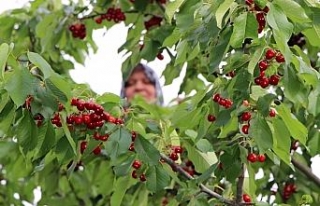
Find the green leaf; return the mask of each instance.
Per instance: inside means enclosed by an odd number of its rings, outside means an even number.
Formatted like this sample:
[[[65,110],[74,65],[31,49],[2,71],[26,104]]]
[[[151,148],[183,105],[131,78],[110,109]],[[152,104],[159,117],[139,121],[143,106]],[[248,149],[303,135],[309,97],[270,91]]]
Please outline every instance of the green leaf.
[[[175,61],[174,66],[181,64],[185,62],[187,57],[187,53],[189,49],[188,42],[186,41],[180,41],[177,46],[177,52]]]
[[[131,135],[125,128],[121,127],[119,128],[111,134],[108,140],[105,144],[105,147],[108,154],[112,160],[115,160],[118,156],[127,152],[128,152],[128,149],[131,143]]]
[[[96,101],[100,103],[100,104],[109,103],[111,102],[112,103],[120,104],[121,103],[121,99],[118,95],[111,93],[107,92],[96,98]]]
[[[305,11],[303,7],[298,3],[294,1],[288,0],[274,0],[273,3],[281,7],[281,8],[287,17],[293,21],[291,22],[300,23],[306,23],[311,22],[311,19],[307,16]]]
[[[196,171],[201,173],[206,171],[210,166],[218,162],[218,160],[214,152],[205,152],[207,153],[202,152],[197,149],[192,145],[189,142],[185,141],[184,144],[188,154],[188,159],[190,159],[193,163],[195,167]]]
[[[26,99],[28,95],[32,94],[34,88],[38,86],[41,82],[33,76],[32,75],[28,70],[27,68],[16,68],[6,81],[4,88],[7,90],[11,98],[18,107],[24,104]]]
[[[295,139],[305,145],[306,143],[306,142],[308,131],[306,127],[291,113],[288,107],[283,104],[277,106],[277,111],[279,116],[281,117],[289,131],[291,136]]]
[[[38,149],[37,156],[40,157],[44,156],[48,153],[49,153],[51,149],[55,146],[56,142],[55,130],[54,129],[52,124],[48,123],[44,125],[39,129],[38,143],[37,147]]]
[[[320,152],[320,131],[319,133],[318,129],[312,128],[309,132],[307,145],[310,151],[310,155],[313,156],[318,155]]]
[[[71,89],[70,85],[67,81],[63,79],[63,77],[56,74],[52,74],[49,79],[48,77],[45,81],[45,82],[47,86],[58,99],[61,102],[66,102],[70,99],[71,99],[72,94],[71,93]]]
[[[146,174],[147,180],[146,182],[148,190],[149,190],[152,192],[158,192],[162,190],[167,186],[169,185],[170,181],[170,177],[161,164],[157,164],[159,165],[152,166],[147,169]]]
[[[265,117],[269,115],[270,107],[271,103],[273,102],[276,97],[274,94],[269,93],[263,96],[258,98],[257,104],[257,108],[262,115],[263,113],[263,117],[264,115]]]
[[[252,119],[250,121],[249,135],[254,139],[257,144],[258,147],[260,152],[263,153],[267,150],[272,148],[273,146],[273,137],[269,126],[266,121],[264,117],[258,113],[257,113],[255,117]]]
[[[235,18],[233,26],[234,26],[232,35],[231,36],[230,45],[234,48],[241,48],[244,39],[249,38],[256,39],[258,36],[257,25],[258,27],[257,22],[253,13],[246,13],[248,12],[241,14]]]
[[[8,135],[10,135],[10,131],[12,130],[12,126],[14,121],[15,115],[15,108],[13,103],[10,99],[8,102],[0,102],[3,103],[4,107],[0,113],[0,135],[1,137],[5,137]]]
[[[178,29],[174,29],[172,33],[164,40],[162,46],[165,47],[172,47],[175,43],[179,41],[181,37],[181,35]]]
[[[116,176],[123,176],[128,175],[129,171],[130,172],[132,168],[132,162],[134,161],[135,157],[136,156],[131,155],[127,157],[126,158],[126,159],[120,163],[116,164],[113,168],[114,172]]]
[[[63,130],[70,145],[74,154],[76,155],[77,153],[76,144],[74,140],[71,135],[69,128],[68,129],[67,123],[66,125],[64,121],[62,124],[62,126]],[[67,117],[65,113],[61,113],[62,120],[63,119],[65,120]]]
[[[130,176],[126,175],[128,176],[119,177],[113,185],[113,190],[114,192],[111,197],[110,204],[111,205],[116,206],[120,206],[122,202],[127,190],[130,185]]]
[[[316,88],[311,91],[308,97],[308,106],[307,108],[308,112],[316,117],[320,112],[320,84],[318,84]]]
[[[260,48],[256,48],[252,56],[251,57],[248,67],[248,72],[251,74],[255,73],[254,72],[254,70],[256,66],[260,60],[263,55],[264,55],[264,51],[266,47],[258,47]]]
[[[136,137],[134,144],[135,150],[138,154],[139,158],[140,159],[144,162],[151,166],[159,164],[160,156],[160,155],[159,151],[155,148],[153,144],[151,144],[148,140],[141,136],[140,135],[137,139]]]
[[[37,53],[33,52],[28,52],[27,54],[30,61],[41,70],[43,74],[45,79],[48,78],[54,74],[54,72],[51,67],[45,59]]]
[[[273,150],[278,157],[282,160],[288,165],[291,163],[290,156],[291,138],[290,133],[287,128],[283,121],[279,118],[273,118],[272,122],[273,130]]]
[[[4,77],[3,73],[6,65],[7,59],[9,55],[9,45],[5,43],[4,43],[0,45],[0,70],[1,74],[0,78],[4,78]]]
[[[24,153],[30,152],[36,148],[38,141],[37,136],[38,138],[38,129],[36,124],[28,110],[25,110],[23,114],[22,120],[21,118],[17,126],[17,137],[19,145],[23,148]]]
[[[165,14],[168,21],[168,22],[172,22],[171,21],[176,11],[178,10],[185,0],[178,0],[174,1],[170,1],[168,4],[166,4]]]
[[[222,27],[222,22],[225,15],[230,8],[231,6],[235,4],[234,1],[235,0],[225,0],[227,1],[223,1],[223,3],[219,5],[219,6],[215,13],[217,23],[217,27],[221,29]]]

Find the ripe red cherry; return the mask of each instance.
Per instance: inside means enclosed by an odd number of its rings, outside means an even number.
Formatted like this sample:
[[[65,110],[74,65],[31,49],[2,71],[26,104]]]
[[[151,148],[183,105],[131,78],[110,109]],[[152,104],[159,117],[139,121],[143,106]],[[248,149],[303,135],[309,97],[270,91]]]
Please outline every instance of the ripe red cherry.
[[[163,57],[162,53],[158,53],[157,56],[157,57],[159,60],[163,60],[164,59],[164,55]]]
[[[271,75],[269,79],[269,82],[270,84],[275,86],[278,85],[279,79],[280,81],[280,76],[275,74],[273,75]]]
[[[296,151],[299,146],[299,141],[298,140],[294,140],[291,145],[291,148],[290,149],[295,151],[295,149]]]
[[[243,121],[247,121],[251,119],[251,113],[249,112],[244,112],[243,114],[242,112],[241,119]]]
[[[243,125],[241,129],[241,130],[244,134],[248,134],[249,126],[250,125]]]
[[[252,3],[253,5],[253,0],[245,0],[245,3],[250,6]]]
[[[265,88],[269,86],[269,79],[267,77],[263,77],[261,80],[260,85],[262,88]]]
[[[213,99],[214,102],[219,102],[219,101],[221,97],[219,96],[221,95],[217,93],[217,94],[214,95],[212,99]]]
[[[260,71],[265,71],[268,67],[268,62],[264,60],[263,60],[259,62],[259,65]]]
[[[183,150],[181,146],[174,146],[173,149],[174,152],[178,154],[179,153],[180,155],[183,151]]]
[[[261,162],[265,162],[266,158],[267,157],[263,154],[259,154],[258,157],[258,161]]]
[[[138,169],[141,167],[141,162],[139,160],[135,160],[132,165],[133,168]]]
[[[99,144],[93,151],[94,154],[97,155],[101,154],[101,147]]]
[[[247,157],[247,159],[248,161],[253,163],[256,162],[258,157],[257,156],[255,153],[249,153]]]
[[[178,154],[175,152],[171,152],[170,155],[170,159],[174,161],[178,160],[179,158]]]
[[[80,149],[81,155],[87,147],[87,142],[86,141],[82,141],[80,144]]]
[[[216,117],[214,115],[210,114],[207,116],[207,120],[210,122],[214,122],[216,119]]]
[[[265,58],[269,60],[275,57],[276,53],[273,49],[271,49],[271,48],[267,50],[265,56]]]
[[[140,177],[140,181],[144,182],[145,180],[146,182],[146,178],[145,174],[141,174]]]
[[[284,56],[280,53],[279,52],[276,56],[276,60],[278,63],[282,63],[286,61],[285,60]]]
[[[97,24],[101,24],[103,19],[100,17],[99,17],[95,19],[95,21]]]
[[[133,170],[131,175],[132,177],[132,178],[136,179],[138,177],[137,174],[136,170]]]
[[[243,194],[242,197],[244,202],[248,203],[251,202],[251,199],[249,195],[247,194]]]
[[[276,113],[274,109],[270,109],[269,114],[270,117],[275,117]]]
[[[258,76],[260,77],[256,77],[254,80],[254,81],[256,85],[260,85],[261,83],[262,77]]]
[[[134,131],[131,132],[131,137],[132,141],[136,141],[135,140],[137,136],[137,133]]]

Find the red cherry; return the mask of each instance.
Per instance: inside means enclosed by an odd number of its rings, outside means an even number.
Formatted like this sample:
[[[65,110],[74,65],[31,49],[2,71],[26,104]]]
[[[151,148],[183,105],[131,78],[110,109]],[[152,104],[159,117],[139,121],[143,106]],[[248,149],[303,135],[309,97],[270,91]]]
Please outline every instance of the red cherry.
[[[95,21],[97,24],[101,24],[103,19],[102,17],[99,17],[95,19]]]
[[[170,159],[174,161],[178,160],[179,158],[178,154],[175,152],[171,152],[170,155]]]
[[[178,154],[180,154],[184,151],[183,150],[181,146],[174,146],[173,149],[174,152]]]
[[[77,116],[73,118],[75,119],[74,120],[75,124],[79,125],[83,123],[83,121],[82,117],[78,116]]]
[[[71,105],[73,106],[77,106],[79,99],[74,97],[71,99]]]
[[[242,197],[244,202],[248,203],[251,202],[251,199],[249,195],[247,194],[243,194]]]
[[[144,182],[145,180],[146,182],[146,178],[145,174],[141,174],[140,177],[140,181]]]
[[[250,6],[251,5],[253,4],[253,0],[245,0],[245,3]]]
[[[136,170],[133,170],[131,175],[132,177],[132,178],[136,179],[138,176]]]
[[[260,71],[265,71],[268,67],[268,62],[264,60],[263,60],[259,62],[259,65]]]
[[[241,119],[243,121],[247,121],[251,119],[251,113],[249,112],[244,112],[243,114],[242,112]]]
[[[225,106],[226,104],[226,100],[224,98],[220,98],[218,103],[220,104],[218,105]]]
[[[134,144],[133,141],[130,145],[129,149],[127,150],[131,151],[134,151],[135,149],[134,148]]]
[[[81,155],[87,147],[87,142],[86,141],[82,141],[80,144],[80,149]]]
[[[91,122],[91,118],[90,118],[89,114],[84,114],[86,113],[82,114],[82,121],[86,124],[90,123]]]
[[[284,56],[280,53],[279,52],[276,56],[276,60],[278,63],[282,63],[286,61],[285,60]]]
[[[260,85],[261,83],[262,77],[258,76],[260,77],[256,77],[254,80],[254,81],[256,85]]]
[[[107,141],[109,137],[109,134],[104,134],[106,135],[100,135],[100,136],[99,140],[103,141]]]
[[[93,151],[94,154],[97,155],[101,154],[101,146],[100,145],[96,147]]]
[[[270,117],[275,117],[276,115],[276,113],[274,109],[270,109],[269,114]]]
[[[255,153],[249,153],[247,157],[247,159],[248,161],[253,163],[256,162],[258,157],[257,156]]]
[[[214,102],[219,102],[220,98],[221,100],[220,93],[219,95],[218,93],[214,95],[212,99],[213,99]]]
[[[137,136],[137,133],[135,131],[131,131],[131,137],[132,141],[136,141],[135,140]]]
[[[133,168],[138,169],[141,167],[141,162],[139,160],[135,160],[132,165]]]
[[[261,80],[260,85],[262,88],[265,88],[269,86],[269,79],[267,77],[263,77]]]
[[[265,162],[266,158],[267,157],[263,154],[259,154],[258,157],[258,161],[261,162]]]
[[[271,49],[271,48],[267,50],[265,56],[265,58],[269,60],[275,57],[276,53],[273,49]]]
[[[207,120],[210,122],[214,122],[216,119],[216,117],[214,115],[210,114],[207,116]]]
[[[162,53],[158,53],[157,56],[157,57],[159,60],[163,60],[164,59],[164,55],[163,57]]]
[[[249,129],[249,125],[243,125],[241,129],[244,134],[248,134]]]
[[[280,81],[280,76],[275,74],[273,75],[271,75],[269,81],[270,84],[275,86],[278,85],[279,79]]]

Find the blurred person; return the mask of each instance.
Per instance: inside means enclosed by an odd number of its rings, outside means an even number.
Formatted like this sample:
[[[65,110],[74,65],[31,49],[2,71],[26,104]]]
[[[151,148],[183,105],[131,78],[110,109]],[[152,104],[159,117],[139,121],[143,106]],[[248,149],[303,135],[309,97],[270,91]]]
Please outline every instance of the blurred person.
[[[126,99],[129,104],[136,95],[140,95],[141,96],[149,103],[154,103],[159,105],[162,106],[164,101],[163,98],[162,88],[161,88],[158,76],[157,75],[154,71],[153,69],[146,65],[141,63],[140,63],[135,67],[134,67],[130,75],[127,80],[123,80],[122,85],[121,92],[120,96]]]

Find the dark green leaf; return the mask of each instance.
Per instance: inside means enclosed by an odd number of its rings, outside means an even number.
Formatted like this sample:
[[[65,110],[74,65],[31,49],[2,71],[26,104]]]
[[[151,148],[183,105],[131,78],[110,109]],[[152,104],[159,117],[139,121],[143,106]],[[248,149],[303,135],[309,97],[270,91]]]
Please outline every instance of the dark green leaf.
[[[146,173],[147,181],[146,180],[147,188],[152,192],[156,192],[160,191],[170,184],[170,177],[166,171],[164,169],[161,164],[157,164],[159,165],[150,166],[147,171]]]
[[[131,143],[131,135],[125,128],[121,127],[119,128],[111,134],[108,140],[105,144],[105,147],[108,155],[110,155],[110,158],[113,160],[117,158],[120,155],[126,152],[128,152],[128,149]]]
[[[137,139],[136,137],[134,144],[135,150],[138,154],[139,158],[140,159],[144,162],[151,166],[159,164],[160,156],[160,155],[159,151],[155,148],[153,144],[151,144],[148,140],[141,136],[140,135]]]
[[[258,114],[254,117],[256,118],[251,119],[250,122],[249,134],[255,141],[256,142],[260,152],[262,153],[269,149],[271,149],[273,146],[273,137],[269,126],[264,117],[257,113]]]

